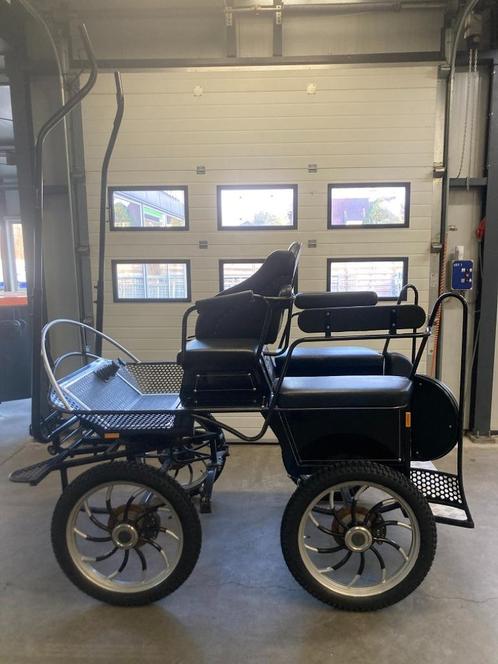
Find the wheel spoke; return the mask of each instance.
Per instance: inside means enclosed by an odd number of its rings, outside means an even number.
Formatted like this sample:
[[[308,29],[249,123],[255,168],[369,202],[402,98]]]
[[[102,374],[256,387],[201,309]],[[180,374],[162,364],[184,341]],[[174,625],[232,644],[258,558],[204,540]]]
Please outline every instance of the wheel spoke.
[[[161,546],[152,540],[148,539],[144,539],[143,541],[148,544],[152,546],[159,552],[165,561],[167,568],[171,567],[170,566],[168,558],[162,546]]]
[[[338,536],[343,538],[345,536],[344,535],[337,533],[335,533],[318,522],[318,520],[314,517],[312,513],[310,511],[309,517],[314,526],[319,530],[324,533],[331,536]]]
[[[100,562],[109,558],[113,555],[115,554],[118,549],[118,547],[114,547],[111,551],[105,554],[100,556],[94,557],[83,556],[81,559],[85,562]]]
[[[351,581],[348,585],[348,587],[352,587],[360,578],[363,573],[365,566],[365,556],[364,552],[360,552],[360,563],[357,571],[355,575]]]
[[[109,515],[115,516],[114,509],[113,511],[111,500],[111,496],[114,486],[112,483],[108,488],[106,494],[105,500],[107,511]]]
[[[376,557],[379,563],[381,569],[382,579],[383,584],[386,580],[386,568],[384,560],[380,553],[372,546],[369,550],[373,552]]]
[[[146,559],[141,550],[137,548],[133,549],[139,558],[140,559],[143,573],[145,573],[147,569],[147,564]]]
[[[112,537],[95,537],[83,532],[77,528],[76,527],[72,529],[78,536],[88,541],[95,542],[107,542],[111,541]]]
[[[385,538],[374,538],[374,541],[387,544],[396,549],[402,555],[406,562],[410,559],[409,558],[407,554],[403,548],[398,544],[392,540]]]
[[[137,491],[131,495],[126,504],[125,507],[123,515],[123,521],[126,522],[128,518],[128,516],[129,510],[133,502],[140,494],[144,492],[143,488]]]
[[[124,554],[123,560],[118,570],[118,573],[121,573],[125,568],[128,562],[129,558],[129,550],[127,549]]]
[[[325,554],[334,553],[338,551],[346,549],[344,545],[340,545],[335,547],[326,548],[322,547],[316,547],[306,544],[305,543],[304,547],[316,553]]]
[[[368,485],[364,485],[355,493],[351,502],[351,526],[357,526],[356,512],[357,502],[360,495],[368,489]]]
[[[340,525],[345,529],[349,528],[342,520],[338,515],[335,508],[327,508],[318,506],[314,506],[312,511],[317,513],[322,514],[333,516]]]
[[[159,528],[160,532],[161,532],[170,536],[176,540],[179,541],[180,539],[178,535],[172,531],[164,527],[161,527]]]
[[[319,569],[318,571],[322,573],[330,572],[339,570],[341,568],[348,562],[352,555],[352,551],[348,551],[344,557],[337,563],[333,565],[323,569]]]
[[[381,526],[397,526],[402,527],[409,530],[412,530],[412,526],[409,524],[402,522],[394,520],[390,521],[384,521]]]
[[[363,524],[366,524],[369,520],[372,514],[381,514],[390,511],[394,510],[400,507],[398,502],[393,498],[388,498],[380,501],[372,507],[364,517]]]
[[[119,568],[106,577],[110,580],[111,580],[118,576],[125,568],[128,562],[129,556],[129,550],[125,550],[123,560]]]
[[[91,522],[98,528],[107,532],[110,532],[110,528],[104,525],[104,524],[97,520],[93,513],[88,504],[88,501],[84,500],[84,508],[87,515]]]

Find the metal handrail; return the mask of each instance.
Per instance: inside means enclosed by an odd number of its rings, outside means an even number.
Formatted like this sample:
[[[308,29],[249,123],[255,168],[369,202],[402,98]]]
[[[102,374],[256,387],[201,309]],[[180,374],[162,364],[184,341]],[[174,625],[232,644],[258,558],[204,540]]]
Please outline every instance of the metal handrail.
[[[131,359],[137,363],[141,362],[137,357],[113,338],[98,330],[86,324],[69,319],[57,319],[45,325],[42,330],[41,335],[41,357],[49,382],[63,405],[69,412],[73,412],[74,408],[70,404],[64,395],[64,391],[59,384],[54,372],[60,362],[57,359],[53,367],[50,361],[47,345],[48,334],[51,329],[59,325],[67,325],[79,328],[81,330],[87,330],[107,341],[127,355]],[[67,354],[61,358],[63,359],[69,355]]]

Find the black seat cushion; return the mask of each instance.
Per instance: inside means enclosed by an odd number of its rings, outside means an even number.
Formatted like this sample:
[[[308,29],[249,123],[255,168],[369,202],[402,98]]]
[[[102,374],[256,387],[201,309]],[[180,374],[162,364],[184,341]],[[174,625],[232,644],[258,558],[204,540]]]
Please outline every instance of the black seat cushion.
[[[312,408],[354,408],[383,407],[387,408],[404,407],[409,404],[412,388],[412,381],[404,377],[390,376],[316,376],[314,377],[288,377],[283,380],[278,401],[278,407],[285,408],[307,409]]]
[[[325,375],[329,376],[346,375],[375,375],[384,373],[384,357],[380,352],[370,348],[355,346],[320,346],[316,344],[305,344],[295,348],[292,354],[287,373],[288,376],[316,376]],[[275,364],[278,374],[282,369],[286,358],[286,354],[275,357]]]
[[[385,358],[386,359],[385,366],[385,373],[390,375],[410,377],[412,369],[412,363],[407,357],[397,352],[387,352]]]
[[[258,339],[250,339],[238,338],[236,339],[211,339],[205,340],[193,339],[187,342],[186,350],[178,355],[177,361],[185,370],[192,369],[203,371],[232,371],[249,370],[254,366],[258,345]]]

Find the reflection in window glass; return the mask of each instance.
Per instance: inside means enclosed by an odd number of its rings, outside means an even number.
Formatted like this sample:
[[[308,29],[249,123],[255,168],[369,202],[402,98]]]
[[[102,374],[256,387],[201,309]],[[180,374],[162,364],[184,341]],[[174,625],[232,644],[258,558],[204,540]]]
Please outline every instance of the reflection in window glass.
[[[135,262],[131,263],[119,262],[115,264],[115,271],[114,275],[115,281],[114,287],[117,300],[179,300],[184,301],[189,299],[188,267],[186,262],[170,263],[143,263]]]
[[[122,229],[145,229],[186,228],[187,223],[186,204],[186,192],[185,188],[173,189],[116,190],[111,190],[112,204],[112,227]]]
[[[375,291],[380,299],[396,299],[407,277],[406,273],[407,265],[406,259],[392,259],[352,260],[339,261],[331,259],[329,263],[329,282],[328,287],[331,292],[358,291]]]
[[[6,289],[6,285],[5,281],[3,261],[4,250],[2,242],[2,236],[0,232],[0,293],[4,293]]]
[[[17,290],[20,291],[27,289],[26,270],[23,239],[22,230],[22,225],[19,223],[12,223],[12,233],[14,249]]]
[[[363,226],[402,226],[408,224],[408,185],[394,185],[365,186],[347,185],[349,186],[333,185],[329,186],[330,206],[330,213],[329,226],[334,227]]]
[[[296,192],[295,187],[242,187],[238,188],[226,186],[222,186],[217,188],[219,193],[219,218],[221,228],[237,228],[241,229],[279,227],[284,228],[295,227],[295,196]]]
[[[249,262],[231,262],[225,261],[221,263],[221,289],[225,290],[234,286],[249,278],[251,276],[261,267],[262,263],[261,261]]]

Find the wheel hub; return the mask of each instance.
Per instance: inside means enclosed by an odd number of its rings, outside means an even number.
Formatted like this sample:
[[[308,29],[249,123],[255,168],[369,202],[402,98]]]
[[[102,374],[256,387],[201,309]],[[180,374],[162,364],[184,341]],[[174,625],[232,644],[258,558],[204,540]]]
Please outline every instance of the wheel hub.
[[[346,533],[344,539],[344,543],[349,550],[353,552],[363,552],[369,549],[373,542],[373,537],[370,531],[363,526],[352,526]]]
[[[114,528],[111,534],[113,542],[118,548],[126,550],[135,547],[139,539],[139,535],[135,527],[127,523],[121,523]]]

